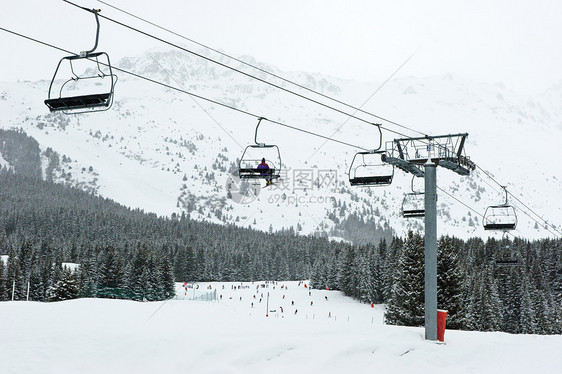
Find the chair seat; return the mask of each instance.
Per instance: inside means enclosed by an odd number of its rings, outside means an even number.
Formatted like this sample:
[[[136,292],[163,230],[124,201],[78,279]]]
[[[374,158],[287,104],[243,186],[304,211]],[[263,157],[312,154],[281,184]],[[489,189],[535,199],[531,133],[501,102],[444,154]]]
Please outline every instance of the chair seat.
[[[279,174],[275,174],[275,169],[269,168],[271,169],[249,168],[242,168],[240,169],[239,170],[239,177],[243,179],[262,178],[267,178],[271,179],[275,178],[279,178]]]
[[[109,106],[111,101],[111,93],[103,93],[101,94],[97,94],[58,98],[45,100],[45,104],[49,107],[50,111],[71,110],[79,109],[100,107],[105,106]]]
[[[511,230],[515,229],[515,224],[511,223],[488,223],[484,225],[484,229],[487,230]]]
[[[406,217],[424,217],[425,215],[425,210],[404,210],[403,212],[403,216]]]
[[[501,266],[515,266],[519,265],[519,264],[518,260],[497,260],[496,263],[496,265]]]
[[[351,178],[349,183],[353,186],[370,185],[386,185],[391,183],[392,181],[392,176],[370,176],[368,177],[359,177]]]

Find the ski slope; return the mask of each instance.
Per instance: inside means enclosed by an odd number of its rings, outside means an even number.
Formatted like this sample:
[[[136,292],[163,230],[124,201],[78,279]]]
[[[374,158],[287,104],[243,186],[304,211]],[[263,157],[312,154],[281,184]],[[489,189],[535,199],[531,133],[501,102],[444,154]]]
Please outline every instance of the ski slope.
[[[424,329],[383,325],[384,306],[361,304],[335,291],[310,290],[297,282],[281,282],[261,288],[261,282],[251,283],[204,283],[186,293],[182,284],[178,284],[178,297],[165,302],[139,302],[103,299],[81,299],[56,303],[0,302],[0,370],[1,374],[24,373],[272,373],[370,373],[377,372],[410,373],[556,373],[562,365],[562,336],[514,335],[490,332],[445,331],[445,345],[424,341]],[[206,292],[217,290],[217,301],[195,301],[189,300]],[[269,309],[265,308],[269,291]]]

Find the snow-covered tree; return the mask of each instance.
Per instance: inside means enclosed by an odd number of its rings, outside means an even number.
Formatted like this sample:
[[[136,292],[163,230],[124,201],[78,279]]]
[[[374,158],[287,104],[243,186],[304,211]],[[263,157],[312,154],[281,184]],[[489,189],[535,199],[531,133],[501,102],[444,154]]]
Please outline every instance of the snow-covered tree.
[[[391,298],[392,288],[394,281],[399,270],[399,263],[402,250],[404,244],[402,238],[395,237],[392,241],[387,253],[385,260],[383,272],[384,279],[383,292],[383,300],[388,302]]]
[[[421,236],[410,231],[404,244],[398,267],[397,275],[392,288],[391,295],[385,314],[385,322],[392,325],[423,326],[425,318],[424,304],[425,306],[424,293],[424,242]]]
[[[465,297],[465,301],[467,310],[465,324],[465,328],[472,330],[485,331],[500,331],[503,318],[502,302],[499,295],[496,281],[493,277],[493,271],[490,265],[477,270],[472,276]]]
[[[384,267],[386,261],[387,247],[386,240],[383,238],[377,247],[373,246],[371,251],[370,258],[370,263],[369,263],[372,280],[373,283],[372,288],[373,295],[372,296],[371,301],[377,303],[382,303],[384,299],[385,276]]]
[[[120,293],[125,285],[124,282],[124,271],[123,260],[119,251],[113,246],[107,246],[100,255],[99,284],[98,296],[110,297],[111,298],[116,298],[120,297]]]
[[[349,245],[344,249],[340,270],[338,277],[338,283],[339,289],[347,295],[354,296],[356,295],[357,285],[357,279],[355,265],[356,265],[355,260],[356,255],[354,246]]]
[[[77,276],[70,268],[64,267],[61,274],[61,279],[52,286],[47,290],[47,296],[49,301],[60,301],[78,298],[80,294],[80,289],[78,280]]]
[[[370,267],[370,254],[367,247],[362,247],[363,251],[359,253],[356,260],[357,276],[357,288],[356,293],[358,298],[362,301],[368,303],[373,302],[375,297],[373,276],[372,275]]]
[[[438,308],[448,310],[447,321],[447,327],[453,329],[459,329],[462,327],[463,299],[463,288],[465,279],[465,275],[459,263],[457,255],[459,248],[463,243],[458,240],[447,236],[441,238],[438,243],[437,266],[437,286]]]
[[[5,276],[6,273],[4,263],[1,259],[0,261],[0,301],[6,300],[8,299],[7,290],[7,282]]]
[[[534,294],[535,290],[534,286],[530,283],[526,275],[521,281],[519,290],[520,302],[519,329],[518,333],[528,334],[532,334],[538,332],[537,314],[534,308],[532,297],[532,294]]]

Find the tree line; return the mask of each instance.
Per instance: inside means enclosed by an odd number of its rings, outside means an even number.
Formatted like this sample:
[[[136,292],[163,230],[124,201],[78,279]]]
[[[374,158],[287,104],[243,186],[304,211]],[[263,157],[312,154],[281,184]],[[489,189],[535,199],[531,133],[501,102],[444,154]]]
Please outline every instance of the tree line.
[[[62,280],[61,286],[77,281],[80,290],[75,296],[121,297],[152,300],[171,297],[175,281],[254,281],[266,279],[296,280],[309,278],[314,260],[320,252],[343,245],[318,237],[299,236],[292,230],[268,233],[246,228],[195,221],[184,214],[174,218],[161,217],[138,210],[127,208],[107,199],[70,187],[63,186],[37,178],[18,174],[3,167],[0,171],[0,252],[7,259],[0,267],[0,300],[25,299],[29,283],[30,299],[40,301],[51,300],[48,293]],[[63,263],[79,264],[79,271],[65,273]]]
[[[465,241],[452,237],[444,236],[438,242],[438,308],[448,310],[447,327],[455,329],[517,333],[562,334],[562,239],[530,241],[517,238],[510,240],[506,238],[499,240],[490,237],[486,242],[476,237]],[[409,232],[406,238],[393,238],[390,244],[383,240],[377,245],[355,246],[349,245],[342,249],[323,253],[314,264],[311,280],[312,287],[335,289],[365,302],[386,303],[385,322],[393,325],[424,326],[424,238],[418,233]]]
[[[288,280],[311,279],[312,287],[339,290],[361,301],[387,304],[386,323],[419,327],[424,322],[423,237],[410,231],[406,238],[390,237],[386,228],[373,237],[373,244],[354,245],[329,241],[326,237],[297,235],[292,229],[266,233],[252,229],[191,220],[186,214],[169,218],[122,206],[112,201],[76,188],[54,184],[48,176],[57,166],[59,155],[49,149],[42,154],[36,141],[20,132],[0,130],[1,155],[13,168],[0,168],[0,284],[0,300],[23,300],[27,298],[37,301],[53,301],[79,297],[104,297],[140,300],[161,300],[174,296],[174,282]],[[545,334],[562,333],[562,243],[561,239],[532,241],[520,239],[484,240],[477,238],[465,240],[443,236],[438,242],[438,307],[449,310],[448,327],[471,330]],[[41,155],[50,161],[44,176],[41,171]]]

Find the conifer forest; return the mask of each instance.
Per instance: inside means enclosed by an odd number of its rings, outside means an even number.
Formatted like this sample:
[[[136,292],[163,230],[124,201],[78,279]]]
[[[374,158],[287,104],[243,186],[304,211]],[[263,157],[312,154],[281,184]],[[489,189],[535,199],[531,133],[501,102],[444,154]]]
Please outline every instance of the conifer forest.
[[[386,303],[385,323],[410,326],[422,326],[424,322],[424,239],[419,233],[410,232],[404,237],[381,235],[370,243],[358,245],[331,241],[326,237],[299,235],[292,229],[269,233],[251,229],[192,220],[188,215],[164,217],[125,207],[96,195],[52,181],[50,174],[57,166],[59,155],[49,150],[42,154],[50,160],[46,170],[42,169],[39,144],[22,132],[0,130],[0,153],[13,167],[0,169],[0,284],[0,300],[30,300],[43,302],[85,297],[125,298],[135,300],[163,300],[174,296],[176,282],[221,281],[296,280],[310,279],[312,287],[341,291],[365,303]],[[511,333],[562,334],[562,239],[547,239],[531,241],[520,238],[487,239],[473,238],[466,240],[445,236],[438,242],[438,307],[449,311],[447,328],[484,331],[502,331]]]

